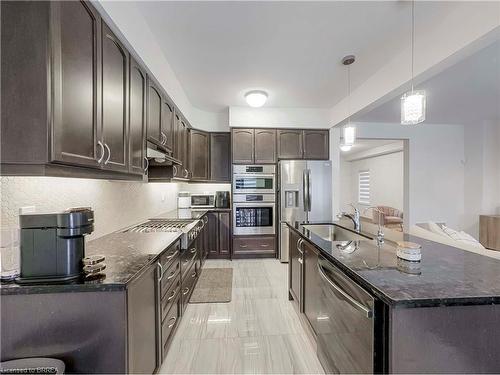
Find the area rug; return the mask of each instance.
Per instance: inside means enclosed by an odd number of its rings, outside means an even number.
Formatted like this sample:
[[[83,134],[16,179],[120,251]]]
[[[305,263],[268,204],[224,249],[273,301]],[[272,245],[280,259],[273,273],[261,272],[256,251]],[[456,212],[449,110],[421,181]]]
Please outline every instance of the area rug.
[[[233,268],[204,268],[202,271],[199,279],[190,299],[190,303],[225,303],[231,301],[232,293]]]

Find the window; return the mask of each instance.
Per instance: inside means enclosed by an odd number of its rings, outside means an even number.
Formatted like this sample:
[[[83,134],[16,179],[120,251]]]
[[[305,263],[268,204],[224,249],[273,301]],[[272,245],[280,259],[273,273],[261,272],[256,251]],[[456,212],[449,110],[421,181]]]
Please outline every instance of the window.
[[[360,171],[358,177],[358,203],[367,205],[370,204],[370,172],[371,171],[368,170],[364,171]]]

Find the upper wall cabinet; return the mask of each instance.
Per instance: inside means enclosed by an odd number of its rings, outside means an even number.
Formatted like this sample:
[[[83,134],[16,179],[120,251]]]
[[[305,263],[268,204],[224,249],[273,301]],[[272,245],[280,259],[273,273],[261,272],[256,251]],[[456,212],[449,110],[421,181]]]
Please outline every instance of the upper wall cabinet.
[[[278,159],[298,159],[321,160],[325,160],[329,159],[329,130],[312,130],[290,129],[284,129],[282,130],[278,130]]]
[[[283,159],[303,159],[303,143],[302,130],[294,129],[296,130],[278,130],[278,158]]]
[[[241,129],[237,128],[232,130],[232,162],[235,164],[252,164],[254,161],[254,129]]]
[[[161,135],[162,115],[162,104],[163,100],[162,93],[160,86],[152,77],[148,76],[147,103],[148,103],[147,126],[147,140],[157,144],[162,144],[163,138]]]
[[[116,38],[107,25],[103,21],[102,26],[102,104],[101,108],[102,112],[102,141],[106,154],[102,161],[103,168],[121,171],[128,171],[127,124],[128,77],[129,67],[129,55],[122,43]]]
[[[276,163],[276,129],[242,129],[236,128],[232,130],[232,162],[235,164],[271,164]]]
[[[210,133],[210,178],[212,181],[223,182],[231,182],[231,137],[230,133]]]
[[[89,2],[77,1],[59,2],[1,2],[2,70],[1,172],[5,175],[40,175],[126,179],[142,179],[130,173],[129,136],[129,53],[104,22]],[[135,160],[135,167],[142,163]]]
[[[146,121],[146,99],[147,75],[143,69],[132,57],[130,60],[129,85],[129,111],[130,115],[129,122],[129,167],[131,173],[143,174],[144,172],[145,129]]]
[[[101,88],[101,78],[102,72],[100,63],[101,51],[101,18],[94,8],[86,2],[72,1],[50,3],[50,17],[52,44],[52,62],[53,103],[52,133],[53,137],[51,161],[99,168],[107,154],[101,141],[100,113],[98,113],[102,93]],[[27,50],[33,48],[39,49],[45,38],[32,42],[30,46],[26,44],[18,46],[23,52],[24,58],[28,58],[33,54]],[[25,31],[20,31],[26,34],[31,30],[33,38],[41,37],[49,30],[39,30],[40,34],[36,34],[32,27],[38,27],[38,22]],[[26,100],[26,106],[21,110],[29,110],[31,104],[39,106],[44,98],[38,96],[35,101]],[[22,90],[23,82],[18,82],[17,95],[23,95]],[[21,123],[17,125],[26,129],[29,123]],[[33,67],[41,61],[30,61]],[[23,64],[25,72],[31,69]],[[11,49],[3,47],[3,51]],[[5,32],[12,33],[11,29]],[[8,63],[14,63],[11,59]],[[14,116],[10,120],[15,121]],[[23,58],[20,54],[19,59]]]
[[[209,150],[210,137],[209,133],[196,130],[192,130],[190,134],[190,144],[191,148],[190,155],[191,158],[190,163],[192,174],[191,178],[194,180],[208,180],[210,171]]]
[[[169,151],[173,151],[174,137],[173,138],[174,115],[174,107],[172,102],[165,96],[163,100],[162,107],[161,135],[163,138],[162,143]]]
[[[277,162],[276,155],[276,129],[255,129],[254,134],[254,160],[255,164],[273,164]]]

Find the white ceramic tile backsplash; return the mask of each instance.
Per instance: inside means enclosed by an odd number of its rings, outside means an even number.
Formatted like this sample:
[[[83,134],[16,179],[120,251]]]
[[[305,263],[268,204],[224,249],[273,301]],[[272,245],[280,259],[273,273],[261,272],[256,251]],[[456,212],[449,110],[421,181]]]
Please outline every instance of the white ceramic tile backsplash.
[[[177,193],[179,189],[179,184],[173,183],[156,183],[128,182],[82,179],[43,177],[1,177],[1,226],[18,226],[19,208],[26,206],[36,206],[36,212],[56,211],[63,210],[69,207],[90,207],[94,210],[95,218],[95,231],[88,239],[96,238],[169,210],[175,209],[177,205]]]

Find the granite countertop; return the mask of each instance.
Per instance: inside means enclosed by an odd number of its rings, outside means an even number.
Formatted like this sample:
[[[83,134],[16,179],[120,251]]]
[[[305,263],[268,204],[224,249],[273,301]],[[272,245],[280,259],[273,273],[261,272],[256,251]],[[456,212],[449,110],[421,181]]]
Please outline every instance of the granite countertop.
[[[115,232],[88,242],[85,249],[86,255],[100,254],[105,256],[106,268],[103,272],[105,277],[101,279],[89,280],[78,280],[73,282],[61,284],[29,285],[19,285],[13,282],[0,284],[0,295],[69,292],[124,290],[130,282],[141,274],[147,267],[155,262],[161,253],[176,241],[180,237],[181,232],[130,233]]]
[[[443,305],[487,304],[500,303],[500,260],[477,254],[409,235],[404,235],[404,240],[422,244],[422,262],[406,262],[397,258],[395,244],[387,241],[380,248],[375,241],[360,241],[358,248],[350,253],[339,249],[336,242],[327,241],[308,230],[299,222],[287,223],[290,228],[309,240],[320,252],[323,256],[340,268],[350,277],[374,295],[390,305],[400,305],[416,307]]]

